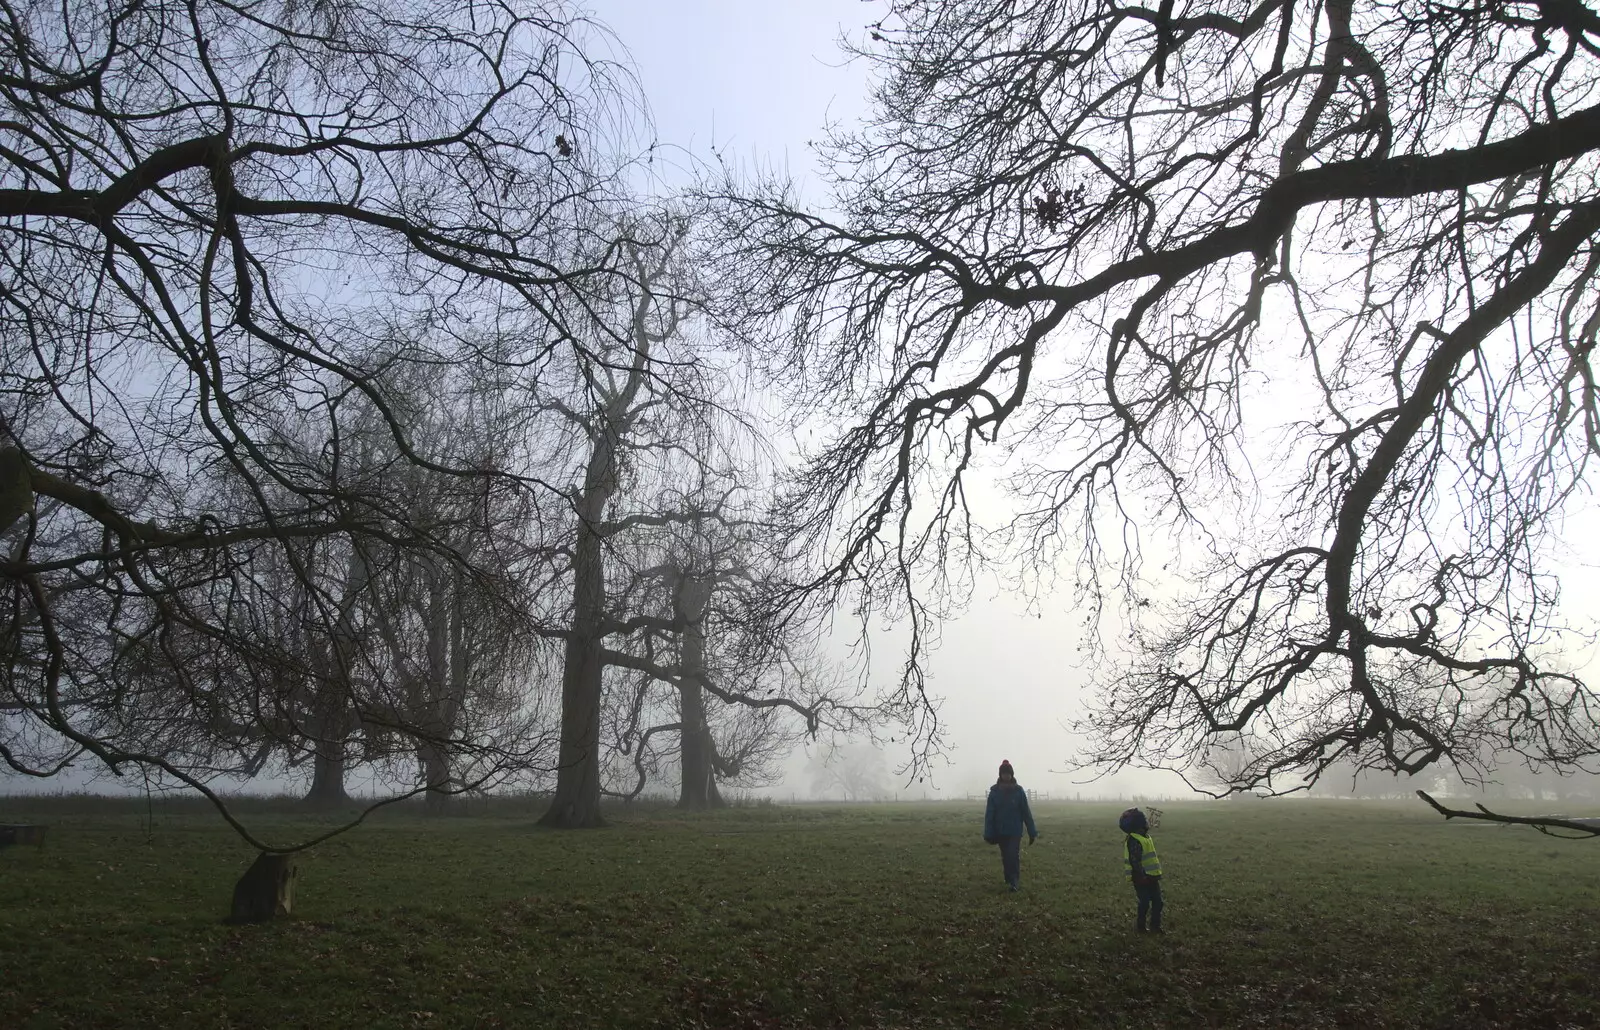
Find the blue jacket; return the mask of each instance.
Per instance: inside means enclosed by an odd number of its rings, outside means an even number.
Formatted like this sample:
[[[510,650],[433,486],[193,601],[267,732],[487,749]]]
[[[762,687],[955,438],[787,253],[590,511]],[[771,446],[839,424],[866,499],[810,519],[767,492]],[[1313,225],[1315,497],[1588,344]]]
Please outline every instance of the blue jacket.
[[[1037,837],[1037,832],[1029,806],[1025,790],[1018,785],[1002,785],[997,783],[990,788],[988,793],[983,835],[985,840],[1007,837],[1020,837],[1025,829],[1030,838]]]

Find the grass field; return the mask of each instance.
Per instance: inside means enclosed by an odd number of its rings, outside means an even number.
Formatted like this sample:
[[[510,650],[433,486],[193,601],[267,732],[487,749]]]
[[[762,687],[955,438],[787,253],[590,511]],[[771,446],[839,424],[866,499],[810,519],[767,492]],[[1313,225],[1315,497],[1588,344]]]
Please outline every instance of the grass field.
[[[1118,864],[1117,805],[1039,804],[1040,844],[1023,852],[1024,891],[1005,891],[996,851],[979,841],[981,806],[950,803],[849,808],[751,807],[692,817],[665,810],[616,814],[612,828],[571,834],[534,830],[531,812],[436,820],[392,814],[301,856],[294,918],[252,928],[223,925],[232,884],[253,856],[216,818],[193,810],[0,798],[0,820],[50,823],[46,844],[0,849],[0,1027],[953,1026],[1600,1027],[1600,842],[1558,842],[1526,829],[1444,823],[1417,803],[1259,801],[1168,806],[1157,838],[1166,872],[1167,935],[1133,935],[1133,897]],[[288,832],[290,817],[266,811],[255,821]]]

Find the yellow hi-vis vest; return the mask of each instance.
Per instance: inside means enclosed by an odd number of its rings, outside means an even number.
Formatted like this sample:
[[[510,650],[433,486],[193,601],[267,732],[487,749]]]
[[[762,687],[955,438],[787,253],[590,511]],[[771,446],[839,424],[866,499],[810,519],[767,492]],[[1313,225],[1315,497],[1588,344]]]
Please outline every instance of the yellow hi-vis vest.
[[[1144,875],[1152,877],[1161,877],[1161,868],[1159,859],[1152,839],[1148,836],[1130,832],[1128,836],[1136,840],[1142,849],[1141,862],[1141,869]],[[1133,877],[1133,869],[1124,842],[1124,861],[1127,877],[1131,881]]]

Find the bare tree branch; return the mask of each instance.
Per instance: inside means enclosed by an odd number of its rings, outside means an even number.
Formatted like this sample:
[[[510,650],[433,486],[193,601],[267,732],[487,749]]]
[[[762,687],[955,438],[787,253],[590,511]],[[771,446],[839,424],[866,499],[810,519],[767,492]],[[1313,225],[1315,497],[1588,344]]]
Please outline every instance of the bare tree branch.
[[[1453,810],[1442,805],[1424,791],[1418,790],[1416,795],[1447,819],[1459,817],[1471,820],[1481,820],[1513,825],[1529,825],[1548,835],[1570,839],[1582,839],[1600,836],[1600,822],[1593,820],[1581,821],[1545,816],[1519,817],[1495,813],[1481,804],[1476,805],[1477,811]],[[1575,835],[1559,834],[1551,831],[1560,829],[1571,830]]]

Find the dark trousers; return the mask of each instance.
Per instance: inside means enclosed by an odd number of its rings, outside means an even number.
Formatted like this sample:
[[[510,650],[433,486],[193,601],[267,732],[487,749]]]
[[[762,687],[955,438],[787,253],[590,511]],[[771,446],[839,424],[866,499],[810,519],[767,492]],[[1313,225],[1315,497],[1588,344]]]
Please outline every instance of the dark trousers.
[[[999,838],[999,848],[1002,862],[1004,878],[1008,885],[1014,888],[1018,887],[1020,883],[1020,847],[1021,835],[1017,836],[1005,836]]]
[[[1142,931],[1146,929],[1148,916],[1149,929],[1159,931],[1161,927],[1162,914],[1164,903],[1159,879],[1153,879],[1148,882],[1134,884],[1138,905],[1137,914],[1137,927]]]

